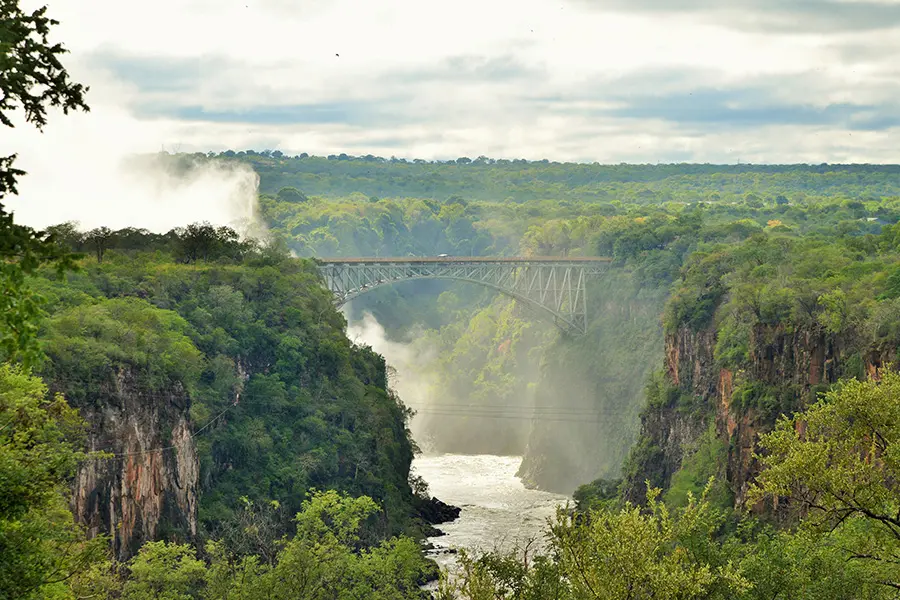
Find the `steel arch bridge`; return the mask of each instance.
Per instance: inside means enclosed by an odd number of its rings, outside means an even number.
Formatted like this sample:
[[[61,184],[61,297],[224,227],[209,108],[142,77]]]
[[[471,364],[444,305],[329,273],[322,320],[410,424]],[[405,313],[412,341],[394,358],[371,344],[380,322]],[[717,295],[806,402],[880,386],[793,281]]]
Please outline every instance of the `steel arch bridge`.
[[[408,258],[349,258],[315,259],[327,286],[334,293],[336,306],[340,306],[373,289],[402,281],[420,279],[448,279],[475,283],[492,288],[552,317],[555,324],[564,330],[579,334],[587,332],[587,295],[586,278],[601,274],[612,259],[601,257],[533,257],[510,258],[469,257]]]

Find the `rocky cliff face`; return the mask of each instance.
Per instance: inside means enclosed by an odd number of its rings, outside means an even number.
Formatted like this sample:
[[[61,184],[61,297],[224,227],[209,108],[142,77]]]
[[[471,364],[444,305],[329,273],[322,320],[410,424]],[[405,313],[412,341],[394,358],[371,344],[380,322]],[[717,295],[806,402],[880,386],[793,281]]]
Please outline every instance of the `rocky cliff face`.
[[[664,407],[655,407],[647,410],[641,417],[641,436],[632,451],[631,459],[633,463],[632,471],[627,474],[624,491],[625,499],[635,504],[640,504],[646,499],[647,481],[654,487],[667,488],[672,476],[680,467],[684,457],[695,445],[707,427],[706,419],[703,413],[687,413]]]
[[[112,458],[88,461],[78,471],[73,488],[72,507],[76,519],[87,526],[91,535],[109,534],[115,557],[124,560],[135,554],[144,542],[159,539],[189,540],[196,534],[199,469],[197,454],[190,431],[188,414],[189,400],[186,393],[178,384],[168,389],[150,391],[140,384],[132,371],[123,368],[107,382],[101,384],[89,398],[77,407],[89,424],[89,448],[114,454]]]
[[[749,360],[746,368],[737,372],[723,367],[715,360],[716,331],[709,329],[695,332],[685,327],[667,335],[665,342],[665,376],[668,384],[676,388],[680,398],[690,398],[688,402],[670,402],[648,407],[642,416],[641,436],[632,456],[633,466],[625,485],[626,497],[633,502],[641,502],[645,493],[644,479],[649,479],[652,485],[666,488],[686,457],[696,448],[699,438],[713,421],[717,435],[728,447],[725,477],[737,505],[742,505],[757,468],[753,455],[760,434],[770,430],[778,414],[802,408],[815,398],[816,391],[846,375],[856,375],[852,371],[860,366],[870,375],[882,366],[882,357],[877,353],[869,353],[864,360],[854,353],[859,365],[843,357],[842,348],[849,345],[817,327],[789,330],[782,326],[753,329],[749,346]],[[764,409],[766,402],[753,402],[759,396],[764,396],[771,408]]]

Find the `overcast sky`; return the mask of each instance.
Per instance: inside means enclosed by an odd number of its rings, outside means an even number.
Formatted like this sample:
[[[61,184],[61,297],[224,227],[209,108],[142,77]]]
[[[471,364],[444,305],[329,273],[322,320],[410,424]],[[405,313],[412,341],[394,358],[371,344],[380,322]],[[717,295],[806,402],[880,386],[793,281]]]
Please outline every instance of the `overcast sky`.
[[[121,150],[167,150],[278,149],[287,152],[371,154],[415,158],[496,157],[611,162],[899,162],[900,121],[900,1],[784,0],[460,0],[439,3],[429,0],[83,0],[78,2],[49,0],[50,14],[62,21],[54,36],[72,51],[65,61],[73,75],[90,86],[91,116],[54,118],[43,136],[14,132],[23,159],[51,148],[114,146]]]

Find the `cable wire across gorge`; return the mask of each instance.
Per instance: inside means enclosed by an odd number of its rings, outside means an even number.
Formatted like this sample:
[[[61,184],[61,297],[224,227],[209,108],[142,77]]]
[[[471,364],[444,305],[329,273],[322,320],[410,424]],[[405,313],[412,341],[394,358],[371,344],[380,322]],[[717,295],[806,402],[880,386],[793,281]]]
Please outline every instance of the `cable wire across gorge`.
[[[448,279],[475,283],[492,288],[550,316],[555,324],[565,331],[582,334],[587,330],[587,278],[602,274],[612,259],[602,257],[439,257],[363,258],[336,258],[316,259],[319,270],[335,297],[335,305],[340,306],[360,295],[382,286],[402,281],[418,279]]]

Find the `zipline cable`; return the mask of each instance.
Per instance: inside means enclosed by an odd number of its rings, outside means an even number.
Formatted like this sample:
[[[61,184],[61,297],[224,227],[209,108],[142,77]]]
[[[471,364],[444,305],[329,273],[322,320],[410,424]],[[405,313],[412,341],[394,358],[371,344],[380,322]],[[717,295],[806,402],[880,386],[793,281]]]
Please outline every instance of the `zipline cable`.
[[[163,447],[152,449],[118,454],[114,454],[109,458],[121,458],[161,452],[169,450],[177,449],[179,446],[171,446]],[[194,439],[236,405],[232,404],[224,409],[209,421],[202,427],[190,435],[188,439]],[[105,460],[107,457],[94,457],[93,460]],[[103,452],[104,448],[97,450],[92,450],[92,452]],[[107,446],[108,449],[113,446]]]

